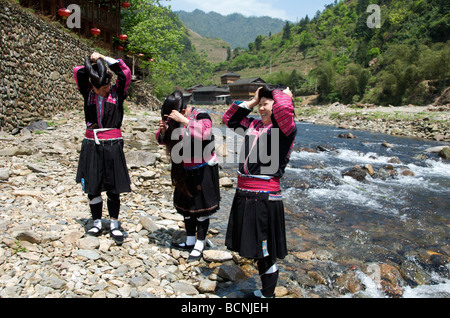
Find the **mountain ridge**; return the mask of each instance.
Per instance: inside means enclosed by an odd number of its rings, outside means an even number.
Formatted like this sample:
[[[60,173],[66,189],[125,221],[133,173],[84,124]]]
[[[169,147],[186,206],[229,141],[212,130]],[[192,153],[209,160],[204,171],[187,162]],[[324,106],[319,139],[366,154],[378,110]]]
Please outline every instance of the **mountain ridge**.
[[[201,10],[197,9],[191,12],[181,11],[173,11],[186,27],[194,31],[204,37],[213,38],[219,38],[229,43],[233,50],[238,47],[247,48],[249,43],[253,42],[258,35],[266,36],[280,32],[286,23],[284,20],[270,17],[246,17],[239,13],[234,13],[226,16],[212,11],[207,13]]]

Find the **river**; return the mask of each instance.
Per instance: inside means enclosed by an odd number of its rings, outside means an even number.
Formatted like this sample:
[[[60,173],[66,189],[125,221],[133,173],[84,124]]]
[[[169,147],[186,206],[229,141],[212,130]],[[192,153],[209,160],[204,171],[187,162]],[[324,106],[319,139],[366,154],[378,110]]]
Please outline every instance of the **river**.
[[[425,152],[428,148],[449,144],[411,138],[399,137],[365,131],[353,131],[301,122],[297,124],[298,132],[290,162],[282,182],[286,215],[286,222],[289,256],[280,262],[280,285],[286,286],[300,297],[389,297],[398,296],[407,298],[418,297],[450,297],[450,265],[448,261],[450,250],[449,226],[450,204],[450,162],[441,159],[434,153]],[[212,225],[222,232],[212,240],[215,245],[223,246],[229,209],[235,190],[222,190],[222,207],[212,221]],[[388,292],[377,274],[381,263],[392,265],[398,275],[392,279],[394,292]],[[371,164],[376,173],[373,177],[367,174],[364,181],[358,181],[348,176],[343,177],[343,173],[356,165],[363,166]],[[238,286],[224,288],[222,293],[258,286],[258,280],[252,278]],[[351,276],[359,281],[357,290],[348,290],[339,278]],[[223,164],[224,169],[235,175],[236,164]],[[337,136],[349,132],[356,136],[353,140]],[[324,146],[329,151],[318,151],[318,146]],[[382,146],[383,141],[389,143],[390,147]]]

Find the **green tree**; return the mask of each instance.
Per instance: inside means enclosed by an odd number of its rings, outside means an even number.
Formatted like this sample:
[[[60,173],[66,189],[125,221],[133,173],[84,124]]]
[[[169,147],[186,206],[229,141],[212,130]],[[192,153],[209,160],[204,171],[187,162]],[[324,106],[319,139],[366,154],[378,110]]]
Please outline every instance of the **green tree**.
[[[172,59],[174,53],[181,51],[183,47],[180,42],[182,35],[182,28],[177,23],[175,16],[166,8],[161,5],[158,0],[134,0],[132,9],[123,11],[122,22],[123,30],[128,36],[127,50],[144,56],[141,60],[141,67],[148,68],[152,71],[168,72],[172,72],[177,65]]]
[[[333,66],[330,62],[322,62],[319,66],[312,71],[314,76],[316,77],[318,86],[319,96],[321,100],[327,100],[328,96],[334,89],[335,70]]]
[[[314,40],[312,36],[309,32],[304,31],[300,34],[300,38],[299,49],[304,52],[304,58],[306,58],[307,51],[310,47],[314,46]]]
[[[290,41],[292,38],[291,26],[289,22],[287,20],[286,24],[283,29],[282,41]]]

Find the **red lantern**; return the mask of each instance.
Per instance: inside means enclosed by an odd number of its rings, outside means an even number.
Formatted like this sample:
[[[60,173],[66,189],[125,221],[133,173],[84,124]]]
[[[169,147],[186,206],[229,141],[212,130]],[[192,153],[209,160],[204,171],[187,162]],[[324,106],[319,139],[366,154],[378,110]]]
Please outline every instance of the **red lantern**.
[[[128,9],[130,7],[130,3],[126,2],[123,2],[122,5],[123,8]]]
[[[120,35],[119,36],[119,40],[124,41],[127,39],[127,35],[123,34],[122,34]]]
[[[60,8],[57,13],[58,13],[58,15],[62,17],[64,20],[68,18],[71,14],[71,11],[65,8]]]
[[[97,37],[101,32],[101,30],[97,28],[92,28],[90,31],[91,34],[95,37]]]
[[[123,46],[118,46],[117,49],[119,51],[123,51],[124,50]]]

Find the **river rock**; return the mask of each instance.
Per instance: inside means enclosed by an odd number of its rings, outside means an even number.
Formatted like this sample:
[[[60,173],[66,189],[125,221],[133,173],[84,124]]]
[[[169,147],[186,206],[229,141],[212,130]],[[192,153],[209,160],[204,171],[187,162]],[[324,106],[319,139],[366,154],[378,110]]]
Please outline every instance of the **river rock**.
[[[142,216],[139,221],[140,223],[143,227],[144,228],[151,233],[152,233],[158,230],[159,228],[149,217],[145,216]]]
[[[403,289],[404,281],[400,272],[397,268],[392,265],[386,264],[379,264],[381,283],[380,281],[383,291],[388,295],[394,297],[400,297],[403,293]]]
[[[150,171],[146,171],[139,176],[145,180],[150,180],[155,179],[156,175],[158,174],[154,171],[148,170]]]
[[[403,168],[400,168],[400,174],[404,176],[413,176],[415,175],[413,171],[412,172],[409,168],[405,167],[401,167]]]
[[[42,120],[39,120],[34,122],[25,128],[28,130],[31,131],[39,130],[37,131],[43,131],[47,130],[48,127],[47,122],[46,122]]]
[[[382,143],[382,147],[383,146],[387,148],[394,148],[394,145],[385,141],[383,141]]]
[[[222,177],[224,178],[220,178],[219,181],[220,186],[225,188],[229,188],[233,187],[233,180],[232,182],[231,178],[227,177]]]
[[[215,272],[217,275],[229,281],[235,282],[245,278],[246,276],[242,269],[238,266],[231,262],[227,262],[219,267],[218,268]]]
[[[357,180],[357,181],[361,181],[365,180],[366,172],[365,170],[358,166],[356,166],[347,171],[342,174],[345,178],[345,176],[349,176]]]
[[[366,164],[365,163],[364,168],[370,176],[373,176],[375,173],[373,166],[370,164]]]
[[[90,236],[86,236],[78,241],[78,246],[80,249],[93,250],[97,249],[100,247],[100,243],[98,238],[96,237]]]
[[[0,169],[0,181],[5,181],[9,179],[10,173],[9,169]]]
[[[210,262],[225,262],[233,259],[233,257],[231,253],[226,251],[214,250],[206,250],[204,251],[203,252],[203,257],[205,261]]]
[[[217,283],[216,281],[212,281],[208,279],[201,279],[200,282],[198,289],[201,293],[214,293],[217,287]]]
[[[351,133],[346,133],[348,134],[339,134],[338,137],[340,138],[355,139],[356,137],[355,135]]]
[[[65,288],[67,284],[66,281],[59,278],[53,277],[44,277],[42,281],[40,283],[41,285],[49,287],[53,289],[63,289]]]
[[[448,146],[436,146],[438,147],[434,147],[428,148],[424,151],[426,152],[431,153],[438,153],[443,150],[443,149],[447,147]]]
[[[32,232],[27,231],[25,232],[20,232],[16,234],[16,239],[19,241],[26,241],[31,243],[40,244],[42,240],[42,238],[38,235],[37,234]]]
[[[131,168],[136,168],[154,166],[156,161],[156,157],[154,154],[144,151],[132,151],[126,154],[126,159],[127,165]]]
[[[80,250],[75,251],[75,253],[81,256],[91,260],[96,260],[100,258],[100,254],[96,252],[91,250],[82,249]]]
[[[198,295],[199,293],[197,289],[190,284],[182,282],[176,282],[171,285],[175,292],[180,295],[180,294],[189,295]]]
[[[438,153],[439,156],[444,159],[450,159],[450,147],[445,147],[441,149]]]

